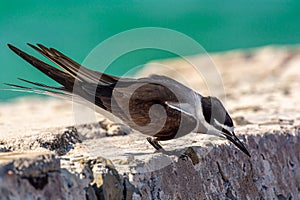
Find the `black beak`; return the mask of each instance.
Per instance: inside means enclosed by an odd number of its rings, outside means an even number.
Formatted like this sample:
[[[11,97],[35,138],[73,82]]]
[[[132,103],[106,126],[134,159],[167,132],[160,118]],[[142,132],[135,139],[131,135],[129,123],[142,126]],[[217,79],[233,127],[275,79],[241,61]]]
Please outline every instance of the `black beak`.
[[[238,148],[244,153],[250,157],[252,156],[250,154],[242,142],[236,137],[234,133],[230,133],[230,132],[226,130],[226,131],[223,132],[226,138],[230,141]]]

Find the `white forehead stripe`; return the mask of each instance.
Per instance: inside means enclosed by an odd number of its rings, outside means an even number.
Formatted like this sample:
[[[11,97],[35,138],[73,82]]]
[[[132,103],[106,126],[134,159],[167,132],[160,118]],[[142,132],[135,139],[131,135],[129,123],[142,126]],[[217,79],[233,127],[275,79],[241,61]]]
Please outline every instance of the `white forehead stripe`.
[[[220,123],[215,119],[214,118],[215,123],[228,131],[232,133],[233,131],[234,133],[234,127],[230,127],[226,125]]]
[[[177,110],[186,114],[194,117],[192,113],[193,113],[193,110],[190,104],[184,103],[173,103],[166,101],[165,100],[166,105],[167,105],[171,108]]]

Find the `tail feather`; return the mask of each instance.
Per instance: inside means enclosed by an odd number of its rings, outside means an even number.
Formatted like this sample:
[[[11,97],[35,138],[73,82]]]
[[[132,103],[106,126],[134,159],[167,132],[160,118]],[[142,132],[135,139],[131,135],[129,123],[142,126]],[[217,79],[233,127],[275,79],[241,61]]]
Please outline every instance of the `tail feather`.
[[[20,80],[27,83],[37,86],[44,88],[46,88],[54,90],[58,90],[67,92],[67,90],[63,87],[57,87],[51,86],[36,82],[34,82],[21,78],[17,78]]]
[[[54,96],[65,97],[69,95],[68,93],[63,93],[58,91],[48,90],[44,88],[41,88],[29,87],[13,84],[7,83],[3,83],[6,85],[11,87],[13,87],[9,89],[10,91],[25,92],[29,92],[37,94],[49,95]]]
[[[9,44],[8,43],[8,47],[18,55],[36,68],[52,79],[54,80],[58,83],[64,86],[68,91],[72,90],[74,84],[75,78],[64,72],[30,55],[13,46]]]
[[[71,100],[77,103],[84,104],[86,104],[90,102],[88,101],[82,97],[73,93],[66,91],[65,91],[61,88],[53,87],[42,84],[29,81],[23,79],[19,79],[21,80],[37,86],[40,86],[38,87],[29,87],[13,84],[7,83],[3,83],[6,85],[12,87],[8,89],[6,88],[1,88],[1,90],[7,90],[19,92],[25,92],[37,94],[46,95],[60,98],[62,99]]]
[[[17,91],[34,92],[40,94],[44,94],[62,98],[65,99],[72,100],[78,103],[82,104],[88,102],[96,102],[94,103],[104,109],[108,109],[107,108],[103,103],[100,98],[97,97],[88,91],[80,89],[71,91],[66,90],[64,87],[57,87],[51,86],[36,82],[33,82],[25,79],[19,78],[18,79],[22,81],[30,84],[33,85],[33,87],[32,87],[28,87],[12,84],[4,83],[12,87],[23,89]],[[37,86],[39,87],[34,87],[35,86]]]
[[[9,48],[26,61],[61,85],[62,87],[49,86],[44,84],[19,78],[19,80],[33,85],[32,87],[28,87],[11,84],[5,84],[13,88],[18,91],[33,92],[40,94],[45,94],[74,100],[74,98],[79,99],[75,101],[80,103],[85,102],[89,102],[107,110],[111,109],[106,105],[104,105],[102,98],[106,98],[111,93],[114,86],[118,80],[118,77],[111,76],[90,70],[81,66],[81,65],[77,63],[53,48],[47,48],[40,44],[36,46],[28,44],[33,48],[63,69],[63,71],[52,66],[36,58],[9,44],[8,45]],[[95,96],[95,90],[99,91],[98,95]],[[101,78],[97,76],[101,74]],[[100,78],[100,81],[97,79]]]

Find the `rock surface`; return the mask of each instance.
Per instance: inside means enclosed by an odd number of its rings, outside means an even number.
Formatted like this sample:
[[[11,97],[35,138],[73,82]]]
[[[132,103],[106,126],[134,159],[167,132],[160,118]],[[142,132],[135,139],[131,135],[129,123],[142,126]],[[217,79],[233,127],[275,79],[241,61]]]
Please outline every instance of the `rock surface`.
[[[0,195],[0,199],[300,199],[300,95],[298,91],[300,87],[300,48],[267,47],[246,51],[235,51],[211,55],[211,58],[203,55],[188,58],[189,62],[177,59],[150,63],[138,76],[144,76],[153,73],[165,74],[188,83],[197,90],[200,85],[201,93],[208,95],[216,95],[223,99],[235,121],[237,136],[244,140],[252,158],[246,156],[229,143],[216,137],[196,134],[191,134],[175,140],[162,142],[163,146],[172,154],[168,156],[154,151],[147,142],[144,135],[135,132],[123,125],[104,119],[99,115],[91,117],[89,123],[84,115],[73,108],[71,103],[54,99],[24,99],[9,103],[0,103]],[[216,74],[208,69],[213,66],[222,78],[222,86],[224,90],[220,90],[220,85],[210,80],[199,80],[197,73],[191,73],[189,63],[195,63],[206,67],[200,70],[207,79],[213,79]],[[180,157],[184,152],[189,157]],[[78,112],[80,116],[84,120],[78,120]],[[168,69],[160,66],[169,65]]]

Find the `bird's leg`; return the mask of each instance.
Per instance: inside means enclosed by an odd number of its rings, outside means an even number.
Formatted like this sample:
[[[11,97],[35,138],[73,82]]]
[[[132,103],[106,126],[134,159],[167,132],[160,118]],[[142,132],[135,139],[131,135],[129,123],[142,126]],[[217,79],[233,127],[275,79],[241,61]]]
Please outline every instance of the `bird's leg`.
[[[167,155],[177,155],[171,152],[167,151],[159,144],[157,139],[154,139],[150,137],[147,137],[147,140],[156,150],[157,151]],[[178,157],[184,160],[187,160],[189,156],[187,155],[189,154],[185,153],[181,155]]]
[[[167,155],[172,155],[171,153],[167,151],[159,144],[157,139],[154,139],[150,137],[147,137],[147,140],[157,151]]]
[[[164,150],[162,146],[159,144],[157,140],[150,137],[147,137],[147,140],[156,150],[161,151],[159,150]]]

